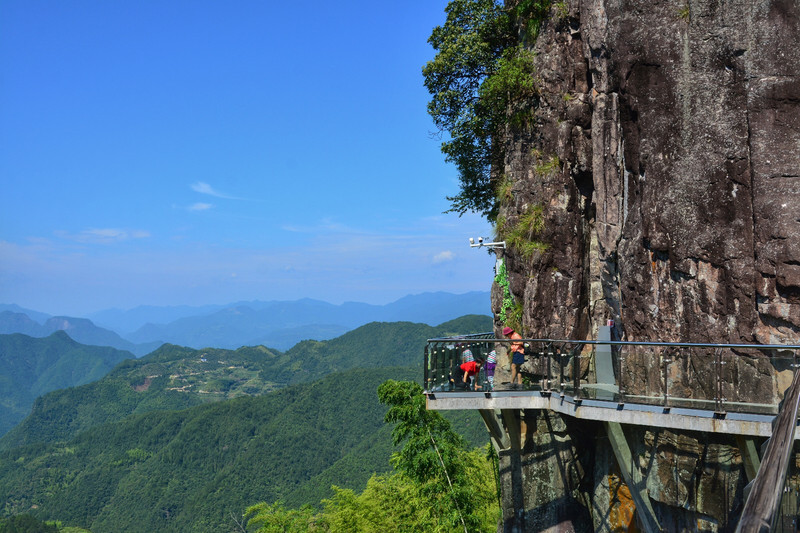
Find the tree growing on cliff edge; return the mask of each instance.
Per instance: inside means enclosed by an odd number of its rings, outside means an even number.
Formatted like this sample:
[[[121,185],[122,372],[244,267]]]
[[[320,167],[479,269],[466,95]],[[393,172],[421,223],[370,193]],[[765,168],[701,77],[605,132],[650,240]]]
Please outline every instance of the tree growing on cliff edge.
[[[541,21],[549,10],[551,0],[521,0],[508,9],[496,0],[452,0],[446,8],[447,18],[445,24],[435,27],[428,41],[438,53],[423,69],[424,84],[432,96],[427,109],[441,133],[446,132],[450,138],[441,144],[446,160],[455,164],[459,172],[461,191],[448,199],[451,203],[451,211],[463,214],[468,211],[476,211],[493,222],[497,214],[497,201],[492,170],[502,168],[504,154],[500,142],[495,142],[506,126],[518,127],[525,122],[526,112],[536,94],[532,53],[523,47],[523,41],[535,36]]]
[[[436,412],[427,410],[425,398],[419,385],[415,382],[388,380],[379,386],[378,395],[380,402],[390,406],[384,420],[395,425],[392,434],[394,446],[403,445],[399,452],[392,455],[392,464],[399,472],[418,484],[420,493],[429,504],[437,521],[446,529],[463,527],[464,531],[481,531],[485,529],[486,510],[493,505],[493,494],[488,485],[475,478],[475,473],[480,471],[480,459],[467,450],[466,441],[452,429],[449,421]]]

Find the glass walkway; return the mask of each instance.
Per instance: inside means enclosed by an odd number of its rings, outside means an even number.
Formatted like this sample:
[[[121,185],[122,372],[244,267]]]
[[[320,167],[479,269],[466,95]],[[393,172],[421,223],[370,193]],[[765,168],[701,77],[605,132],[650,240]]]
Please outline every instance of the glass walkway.
[[[785,483],[794,444],[800,436],[796,430],[800,390],[800,345],[769,345],[633,342],[611,341],[610,328],[601,328],[598,340],[523,339],[526,361],[521,367],[522,385],[510,384],[508,351],[510,340],[496,338],[490,333],[428,340],[425,350],[424,385],[429,410],[480,409],[491,434],[500,431],[499,424],[492,425],[485,413],[513,409],[545,409],[578,419],[595,420],[617,428],[625,424],[768,438],[761,458],[754,448],[742,450],[743,458],[749,461],[754,475],[737,531],[797,531],[799,494]],[[469,360],[485,360],[491,355],[498,360],[493,376],[487,375],[485,364],[477,375],[463,382],[458,367]],[[659,530],[643,508],[645,529]],[[492,434],[498,443],[503,436]]]

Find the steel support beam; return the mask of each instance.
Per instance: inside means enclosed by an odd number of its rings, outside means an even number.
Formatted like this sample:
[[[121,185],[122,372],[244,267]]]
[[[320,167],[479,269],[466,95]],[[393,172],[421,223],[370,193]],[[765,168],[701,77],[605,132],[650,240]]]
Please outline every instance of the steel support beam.
[[[486,426],[495,447],[496,451],[506,449],[510,447],[510,441],[507,434],[501,425],[502,423],[502,418],[499,411],[496,411],[492,409],[479,409],[479,412]]]
[[[640,471],[634,460],[622,428],[620,424],[612,422],[605,422],[604,425],[615,456],[624,480],[628,487],[636,505],[636,512],[643,530],[648,533],[656,533],[662,530],[654,511]]]
[[[760,467],[760,459],[754,438],[741,435],[736,435],[737,444],[738,444],[748,483],[754,480]]]
[[[665,428],[679,430],[759,437],[769,437],[772,433],[772,421],[775,416],[728,412],[725,417],[719,417],[713,410],[675,408],[665,411],[662,407],[632,403],[621,405],[611,401],[590,400],[584,399],[578,403],[571,398],[528,391],[512,393],[496,392],[489,394],[463,393],[436,393],[427,395],[427,408],[433,410],[445,410],[498,409],[508,411],[534,409],[554,411],[578,419],[612,422],[622,424]],[[800,432],[796,432],[795,438],[800,440]]]

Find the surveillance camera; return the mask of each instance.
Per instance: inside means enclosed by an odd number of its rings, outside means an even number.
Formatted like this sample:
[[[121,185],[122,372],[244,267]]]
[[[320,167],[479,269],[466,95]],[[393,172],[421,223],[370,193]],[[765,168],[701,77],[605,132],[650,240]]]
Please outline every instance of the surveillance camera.
[[[479,237],[478,240],[479,243],[482,243],[483,241],[483,237]]]
[[[469,238],[469,240],[470,244],[474,244],[474,238]]]

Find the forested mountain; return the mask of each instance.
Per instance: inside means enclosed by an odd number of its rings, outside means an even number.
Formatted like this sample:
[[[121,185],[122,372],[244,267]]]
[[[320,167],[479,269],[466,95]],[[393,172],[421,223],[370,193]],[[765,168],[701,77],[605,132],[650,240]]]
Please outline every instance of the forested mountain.
[[[164,344],[160,349],[141,359],[130,358],[96,381],[81,386],[52,391],[36,399],[30,415],[0,439],[0,450],[20,445],[66,439],[96,425],[119,420],[129,415],[151,411],[180,409],[239,396],[259,394],[276,388],[266,374],[262,374],[276,354],[263,347],[245,348],[236,351],[224,350],[210,350],[202,351]]]
[[[108,531],[232,531],[245,509],[257,501],[282,501],[291,508],[332,496],[331,485],[362,490],[371,474],[390,471],[391,427],[382,421],[387,408],[378,402],[377,386],[388,379],[421,381],[423,348],[426,338],[491,330],[489,316],[467,316],[435,327],[409,323],[371,323],[330,341],[306,341],[283,353],[260,345],[235,350],[190,348],[167,345],[140,359],[128,358],[96,382],[51,392],[38,399],[30,416],[0,440],[0,502],[4,502],[0,516],[29,513],[43,519],[56,519],[100,533]],[[476,413],[454,413],[451,417],[476,446],[489,441],[483,424]],[[74,343],[62,332],[54,337]]]
[[[246,506],[258,501],[284,501],[291,506],[316,502],[330,495],[330,484],[360,489],[373,472],[389,471],[390,427],[383,423],[385,407],[378,402],[376,388],[387,379],[419,379],[419,369],[410,368],[357,369],[331,375],[317,382],[297,385],[257,397],[243,397],[178,411],[149,412],[95,427],[65,442],[24,446],[0,453],[0,500],[5,502],[3,514],[30,512],[41,518],[57,518],[68,524],[87,526],[95,533],[111,532],[194,531],[231,531]],[[474,444],[489,441],[478,417],[473,412],[464,432],[474,435]]]
[[[404,322],[375,322],[365,325],[329,341],[305,341],[298,344],[283,355],[272,370],[275,380],[281,383],[290,384],[318,378],[328,373],[358,367],[402,366],[413,365],[422,368],[424,343],[429,338],[492,331],[492,318],[481,315],[469,315],[433,327],[423,324]]]
[[[368,368],[392,366],[413,366],[421,368],[424,343],[427,338],[491,330],[491,318],[484,316],[468,316],[433,327],[423,324],[401,323],[370,323],[330,341],[305,341],[284,353],[261,346],[241,348],[235,351],[218,349],[197,350],[167,344],[143,358],[126,360],[101,380],[75,388],[54,391],[36,400],[30,416],[0,439],[0,450],[22,445],[67,439],[96,425],[119,420],[131,414],[160,410],[180,409],[243,395],[256,395],[288,385],[315,380],[331,373],[354,368]]]
[[[36,338],[22,334],[0,335],[0,435],[4,434],[27,415],[37,397],[51,391],[84,384],[98,379],[107,374],[116,364],[125,359],[134,357],[132,353],[108,347],[90,346],[79,344],[62,331],[57,331],[48,337]]]
[[[87,319],[62,316],[49,317],[41,324],[32,319],[25,313],[14,312],[9,310],[0,311],[0,334],[7,334],[20,333],[34,337],[46,337],[58,331],[64,331],[74,340],[83,344],[97,346],[109,346],[122,350],[126,350],[138,356],[148,353],[163,343],[156,341],[141,343],[135,343],[125,339],[113,331],[96,326],[93,322]]]

